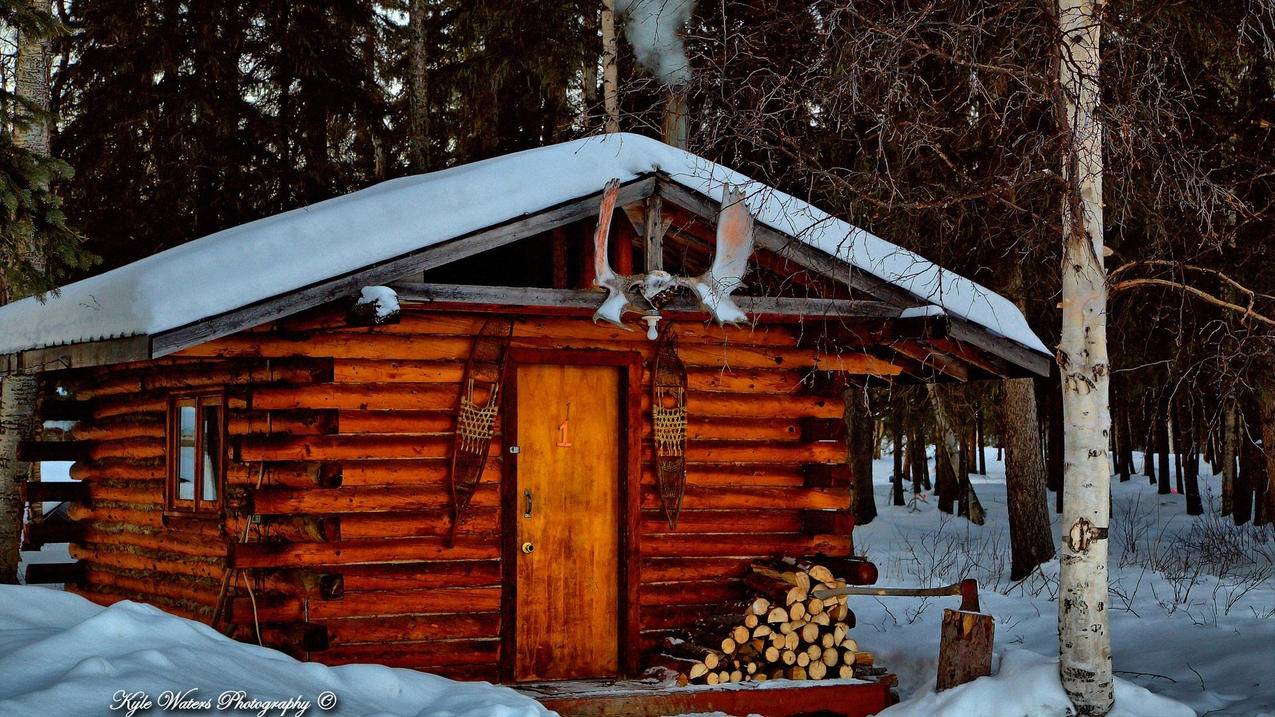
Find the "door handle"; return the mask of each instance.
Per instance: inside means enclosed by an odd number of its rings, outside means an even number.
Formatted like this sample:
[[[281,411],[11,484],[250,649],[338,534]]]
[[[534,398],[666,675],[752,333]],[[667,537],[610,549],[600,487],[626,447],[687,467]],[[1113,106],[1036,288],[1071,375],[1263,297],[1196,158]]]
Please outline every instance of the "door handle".
[[[525,508],[523,515],[524,518],[528,518],[532,517],[533,503],[532,490],[524,490]]]
[[[532,553],[534,549],[533,543],[529,542],[524,542],[521,548],[523,553],[528,554]]]

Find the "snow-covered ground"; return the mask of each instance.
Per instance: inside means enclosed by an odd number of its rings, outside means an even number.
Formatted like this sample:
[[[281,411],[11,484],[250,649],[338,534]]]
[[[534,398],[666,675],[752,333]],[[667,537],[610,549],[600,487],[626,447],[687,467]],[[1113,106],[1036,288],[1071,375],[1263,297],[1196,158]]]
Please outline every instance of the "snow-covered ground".
[[[509,689],[484,683],[457,682],[420,672],[369,665],[333,667],[299,662],[274,650],[236,642],[199,623],[171,616],[153,607],[125,601],[105,609],[69,593],[38,587],[0,585],[0,714],[6,717],[174,714],[232,714],[298,717],[305,715],[415,715],[434,717],[537,717],[549,714],[540,704]]]
[[[337,695],[335,714],[505,716],[545,714],[539,705],[505,688],[455,682],[420,673],[375,666],[328,667],[296,661],[274,651],[230,641],[206,627],[130,602],[103,609],[72,595],[43,588],[0,586],[0,715],[105,715],[118,690],[147,693],[156,704],[165,691],[196,688],[195,699],[217,699],[224,690],[242,690],[260,700],[308,699],[307,715],[322,714],[320,694]],[[1111,627],[1117,683],[1117,716],[1173,717],[1178,714],[1275,716],[1275,531],[1235,527],[1215,514],[1218,479],[1201,477],[1208,514],[1194,519],[1185,514],[1182,495],[1159,496],[1145,478],[1113,483]],[[1018,584],[1008,581],[1010,559],[1003,467],[988,450],[988,476],[973,479],[988,520],[982,528],[936,510],[932,501],[912,501],[902,508],[889,505],[890,456],[874,463],[878,519],[856,529],[856,548],[879,565],[882,585],[935,586],[972,576],[980,582],[982,608],[997,619],[994,676],[936,695],[933,690],[942,608],[957,606],[957,598],[850,598],[858,619],[856,640],[899,676],[904,703],[886,712],[890,715],[1066,715],[1067,703],[1057,679],[1057,560]]]
[[[1269,529],[1237,528],[1215,515],[1219,482],[1202,463],[1201,489],[1206,501],[1206,516],[1186,516],[1183,495],[1158,495],[1145,477],[1135,476],[1126,484],[1114,480],[1111,531],[1111,628],[1114,666],[1118,678],[1117,699],[1121,713],[1169,717],[1173,708],[1137,690],[1138,686],[1186,705],[1202,715],[1275,715],[1275,533]],[[972,477],[988,519],[982,528],[936,510],[933,499],[897,508],[890,503],[890,455],[873,464],[878,519],[855,530],[856,550],[869,556],[881,569],[881,585],[935,586],[974,576],[980,583],[982,609],[996,618],[994,676],[952,692],[933,695],[942,608],[957,606],[959,599],[851,598],[859,623],[857,640],[900,676],[900,692],[905,702],[885,714],[937,715],[1053,715],[1066,702],[1056,677],[1058,560],[1016,585],[1008,581],[1010,560],[1003,463],[988,449],[988,475]]]

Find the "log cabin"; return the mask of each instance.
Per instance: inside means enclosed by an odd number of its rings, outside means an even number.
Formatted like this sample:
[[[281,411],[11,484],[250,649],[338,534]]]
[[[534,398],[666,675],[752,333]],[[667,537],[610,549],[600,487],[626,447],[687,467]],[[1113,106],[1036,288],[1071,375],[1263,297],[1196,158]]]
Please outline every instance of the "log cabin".
[[[636,677],[658,661],[662,643],[749,594],[742,578],[750,562],[778,556],[854,557],[843,392],[875,382],[961,381],[1047,375],[1051,356],[1010,301],[915,254],[722,166],[642,136],[617,134],[545,147],[380,185],[224,231],[64,287],[43,301],[28,299],[0,308],[0,372],[37,376],[36,425],[18,452],[24,461],[73,460],[72,483],[26,483],[28,502],[64,501],[70,522],[28,522],[25,548],[66,541],[74,563],[31,566],[28,581],[56,582],[97,603],[137,600],[330,666],[369,661],[464,678],[516,682]],[[843,700],[849,713],[871,713],[887,699],[876,692]]]

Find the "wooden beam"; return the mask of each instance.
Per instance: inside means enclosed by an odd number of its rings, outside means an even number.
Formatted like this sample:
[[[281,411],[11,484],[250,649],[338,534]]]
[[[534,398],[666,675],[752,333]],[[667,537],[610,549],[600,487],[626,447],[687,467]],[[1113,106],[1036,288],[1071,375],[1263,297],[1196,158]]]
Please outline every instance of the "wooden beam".
[[[150,340],[148,336],[134,336],[130,337],[90,341],[43,348],[35,348],[8,354],[0,355],[0,374],[11,373],[36,373],[98,366],[144,360],[150,357]]]
[[[76,542],[82,537],[85,527],[78,523],[62,520],[50,520],[38,522],[28,523],[24,526],[22,550],[38,550],[47,544]]]
[[[663,240],[667,227],[663,222],[662,199],[656,195],[646,199],[645,225],[644,229],[645,245],[645,269],[647,273],[663,269]]]
[[[442,284],[395,283],[394,287],[401,301],[422,303],[491,306],[521,306],[566,309],[596,310],[606,295],[600,291],[548,289],[544,288],[479,286]],[[871,301],[812,298],[733,296],[736,303],[749,315],[801,317],[810,319],[837,318],[899,319],[900,309],[882,302]],[[665,308],[666,312],[702,312],[701,307],[690,297],[679,297]]]
[[[25,584],[77,583],[84,573],[84,564],[79,561],[68,563],[34,563],[27,566],[25,576]]]
[[[65,502],[88,503],[88,485],[81,481],[59,481],[55,482],[33,481],[19,483],[21,500],[28,503],[47,502]]]
[[[28,440],[19,442],[18,449],[18,460],[27,462],[48,461],[81,461],[90,459],[92,443],[85,441],[49,441]]]
[[[1051,357],[1028,348],[1006,338],[993,334],[982,327],[959,317],[949,316],[948,333],[949,337],[975,346],[1024,370],[1023,374],[1016,374],[1015,377],[1027,377],[1029,373],[1041,377],[1049,377],[1053,361]]]
[[[387,284],[406,275],[422,272],[596,215],[601,195],[601,191],[545,209],[535,214],[514,219],[370,265],[361,269],[177,328],[153,336],[152,356],[159,357],[248,328],[291,315],[303,310],[338,299],[355,295],[363,286]],[[654,177],[642,177],[620,186],[617,203],[624,204],[643,200],[654,192]]]
[[[90,420],[93,415],[94,406],[92,402],[61,399],[46,399],[39,405],[39,414],[42,419],[48,421],[77,421]]]
[[[965,365],[930,347],[923,346],[913,341],[896,341],[888,344],[889,348],[913,360],[934,371],[948,376],[958,381],[965,382],[969,380],[969,369]]]

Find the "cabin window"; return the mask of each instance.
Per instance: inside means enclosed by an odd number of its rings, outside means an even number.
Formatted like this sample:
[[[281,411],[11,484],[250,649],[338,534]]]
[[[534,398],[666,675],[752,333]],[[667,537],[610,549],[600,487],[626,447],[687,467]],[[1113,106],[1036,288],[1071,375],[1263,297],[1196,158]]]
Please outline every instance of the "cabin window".
[[[218,507],[224,468],[224,402],[220,394],[211,395],[179,396],[170,399],[168,417],[168,478],[166,491],[167,507],[172,510],[199,511],[214,510]]]

